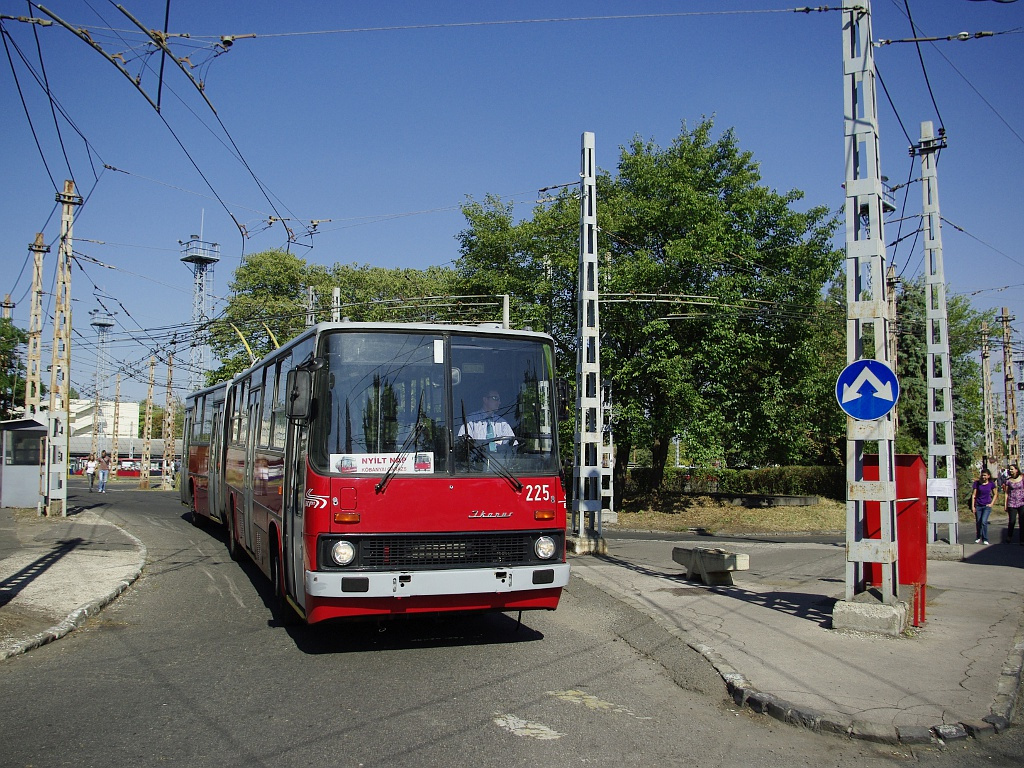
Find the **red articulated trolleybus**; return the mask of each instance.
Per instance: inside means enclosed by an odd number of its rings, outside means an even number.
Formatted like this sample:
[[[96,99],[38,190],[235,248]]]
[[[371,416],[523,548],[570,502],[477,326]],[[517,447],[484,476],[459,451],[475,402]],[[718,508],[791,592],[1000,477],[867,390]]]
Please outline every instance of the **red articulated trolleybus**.
[[[546,334],[484,326],[339,322],[317,324],[228,382],[195,392],[186,399],[185,441],[188,466],[180,491],[197,525],[208,518],[225,523],[231,556],[247,553],[271,579],[282,610],[293,610],[311,624],[330,618],[446,611],[556,609],[570,570],[565,558],[566,503],[559,472],[553,343]]]

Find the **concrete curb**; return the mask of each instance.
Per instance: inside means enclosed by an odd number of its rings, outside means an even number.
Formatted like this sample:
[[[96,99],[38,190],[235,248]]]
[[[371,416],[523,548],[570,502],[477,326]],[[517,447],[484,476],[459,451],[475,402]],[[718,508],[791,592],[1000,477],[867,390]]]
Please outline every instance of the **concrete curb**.
[[[688,640],[683,631],[667,623],[663,617],[649,611],[642,601],[622,590],[593,581],[577,570],[573,574],[592,586],[621,601],[630,609],[644,615],[664,636],[665,643],[676,639],[698,653],[714,668],[725,684],[728,694],[736,705],[791,725],[817,733],[838,735],[879,743],[910,746],[926,744],[938,744],[970,738],[977,739],[1000,733],[1010,727],[1024,664],[1024,614],[1020,620],[1012,649],[1002,669],[997,693],[990,708],[990,714],[979,721],[932,726],[899,727],[861,721],[802,708],[772,694],[760,691],[712,647]],[[665,666],[659,655],[640,645],[624,634],[616,633],[627,644]]]
[[[140,539],[110,521],[103,521],[117,529],[134,543],[139,556],[137,565],[130,574],[115,585],[109,593],[74,610],[60,623],[24,640],[17,644],[0,650],[0,661],[20,655],[66,636],[89,618],[97,614],[119,596],[140,577],[148,557],[148,550]]]

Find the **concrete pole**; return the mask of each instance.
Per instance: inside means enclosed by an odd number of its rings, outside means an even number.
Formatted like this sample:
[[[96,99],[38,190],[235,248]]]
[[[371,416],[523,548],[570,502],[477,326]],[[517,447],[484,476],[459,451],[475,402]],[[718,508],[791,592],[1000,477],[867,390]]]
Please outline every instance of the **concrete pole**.
[[[119,467],[118,439],[119,433],[120,384],[120,373],[115,376],[115,388],[112,432],[112,443],[110,465],[110,469],[111,477],[116,477]]]
[[[844,119],[846,142],[846,186],[847,363],[870,357],[890,367],[887,341],[890,318],[887,298],[885,241],[883,235],[883,191],[880,168],[875,71],[869,2],[844,3],[842,18],[844,69]],[[847,560],[845,601],[839,601],[833,613],[833,626],[842,626],[841,618],[855,612],[854,598],[868,591],[867,563],[877,563],[881,572],[881,604],[892,607],[894,616],[898,614],[898,560],[893,416],[891,412],[875,421],[861,421],[847,417]],[[866,538],[866,509],[868,502],[877,502],[880,510],[880,538]],[[878,453],[878,481],[865,480],[865,453]]]
[[[42,320],[42,286],[43,254],[49,252],[49,247],[45,245],[43,233],[37,233],[34,243],[29,246],[33,256],[33,266],[31,292],[30,317],[28,335],[25,405],[26,416],[38,415],[40,409],[41,387],[41,352]]]
[[[946,145],[945,136],[935,136],[932,122],[922,122],[920,143],[915,149],[920,156],[922,165],[923,225],[925,260],[926,335],[928,404],[928,482],[929,542],[937,542],[939,525],[948,525],[949,545],[958,545],[958,512],[956,481],[953,400],[948,333],[948,319],[942,245],[937,172],[937,155]],[[946,558],[949,554],[936,552],[936,556]]]
[[[173,466],[175,455],[174,424],[174,405],[172,384],[173,352],[168,355],[167,372],[166,395],[166,404],[163,428],[164,451],[163,456],[163,469],[161,477],[161,490],[174,490]]]
[[[1016,401],[1015,393],[1016,389],[1015,380],[1013,369],[1011,344],[1012,342],[1010,324],[1016,318],[1009,315],[1008,307],[1002,307],[1002,315],[998,318],[1002,325],[1003,333],[1004,406],[1005,410],[1006,436],[1006,458],[1007,464],[1014,464],[1019,463],[1019,440]]]
[[[71,258],[73,251],[73,232],[74,208],[83,201],[75,192],[74,181],[65,180],[63,193],[58,193],[56,198],[62,207],[57,272],[52,356],[49,398],[47,449],[45,463],[47,497],[45,507],[48,516],[66,517],[68,463],[70,431],[68,427],[71,362],[71,336],[72,319],[71,296]]]
[[[150,489],[150,469],[153,411],[153,401],[156,359],[151,356],[149,367],[149,379],[145,413],[142,453],[140,468],[140,476],[139,489]]]
[[[603,422],[600,359],[597,202],[596,185],[595,134],[586,131],[581,139],[581,209],[578,271],[577,356],[576,387],[577,391],[573,478],[572,524],[579,537],[570,539],[570,545],[579,553],[607,551],[602,532],[602,475],[600,461]]]
[[[989,328],[987,322],[981,322],[981,341],[982,377],[985,427],[984,432],[984,448],[983,467],[987,467],[990,460],[995,454],[995,424],[991,375],[990,346]]]

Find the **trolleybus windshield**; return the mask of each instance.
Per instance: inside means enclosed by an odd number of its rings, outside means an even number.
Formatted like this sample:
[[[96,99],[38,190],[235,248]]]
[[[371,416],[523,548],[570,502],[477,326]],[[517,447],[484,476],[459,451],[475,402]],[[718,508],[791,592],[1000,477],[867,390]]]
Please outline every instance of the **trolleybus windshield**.
[[[325,462],[330,473],[353,475],[413,475],[478,474],[504,476],[556,473],[558,469],[553,401],[554,377],[552,347],[540,339],[496,337],[451,333],[336,332],[328,333],[320,349],[325,365],[317,374],[318,430],[311,447],[315,461]]]

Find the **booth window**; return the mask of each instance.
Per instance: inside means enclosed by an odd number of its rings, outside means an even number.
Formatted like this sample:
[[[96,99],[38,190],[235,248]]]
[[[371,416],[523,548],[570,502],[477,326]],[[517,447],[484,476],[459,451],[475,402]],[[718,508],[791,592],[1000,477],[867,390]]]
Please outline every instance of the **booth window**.
[[[5,465],[19,465],[23,466],[32,465],[38,466],[41,461],[40,445],[42,437],[39,433],[10,431],[7,435],[7,440],[5,456]]]

